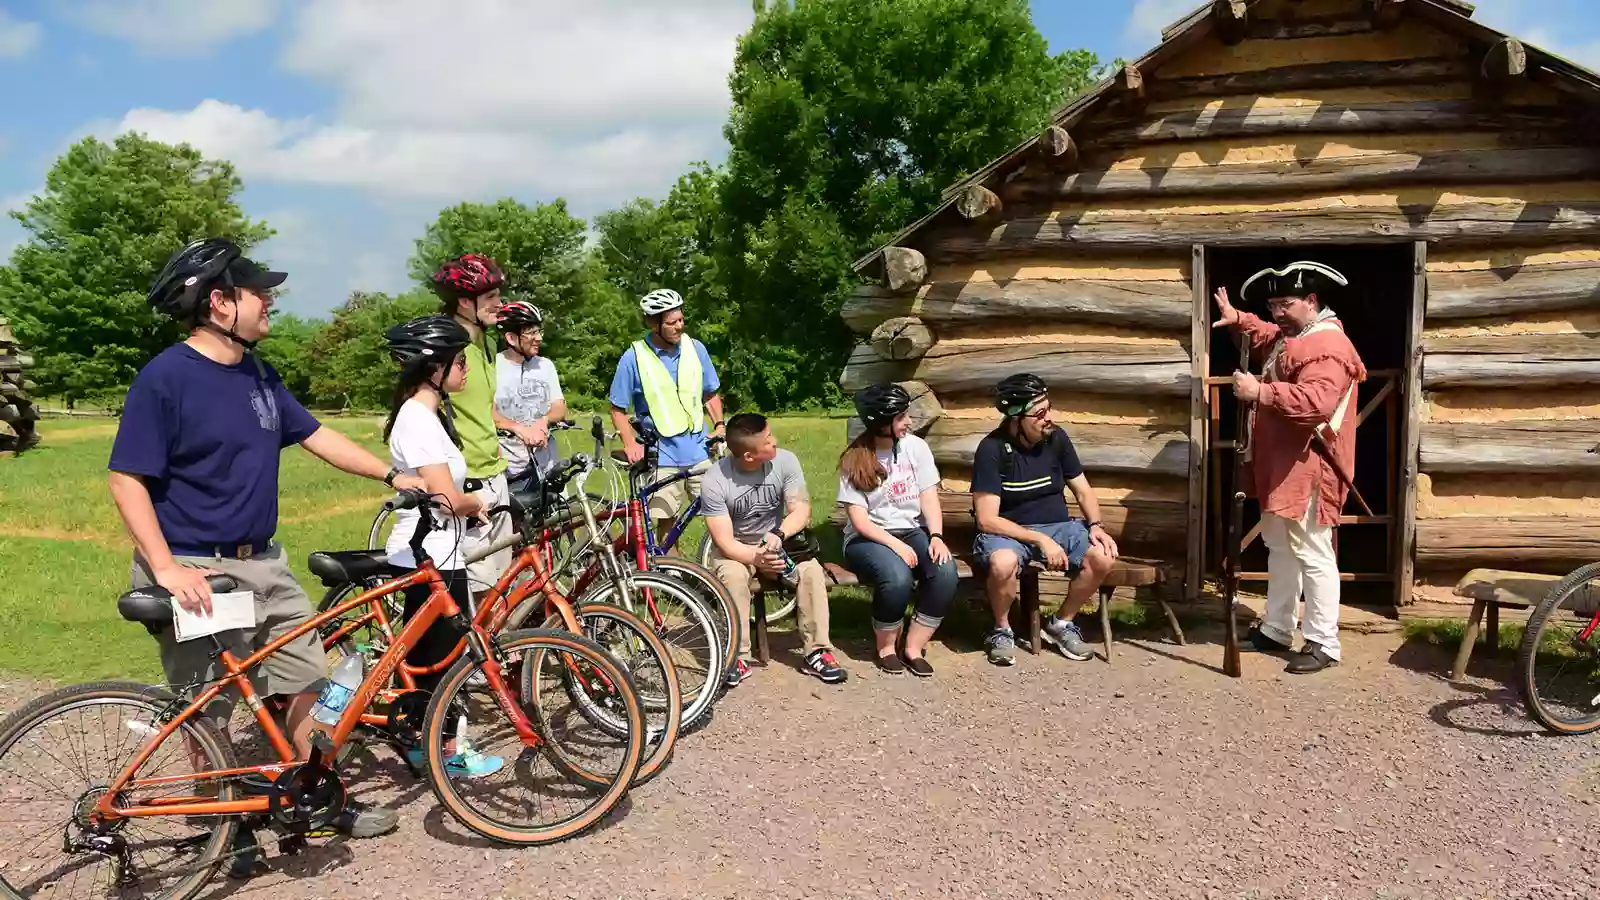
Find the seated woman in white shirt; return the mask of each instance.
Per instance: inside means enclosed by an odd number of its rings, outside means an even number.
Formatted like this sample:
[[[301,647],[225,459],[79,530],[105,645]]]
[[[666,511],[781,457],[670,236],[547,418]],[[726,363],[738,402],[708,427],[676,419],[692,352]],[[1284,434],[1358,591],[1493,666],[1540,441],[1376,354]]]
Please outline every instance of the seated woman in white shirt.
[[[485,512],[480,496],[463,492],[467,468],[450,415],[448,394],[460,390],[466,382],[467,361],[463,352],[472,340],[464,328],[450,317],[436,315],[415,319],[388,330],[388,348],[401,367],[388,420],[384,429],[394,467],[404,474],[418,476],[454,515],[443,520],[441,512],[433,511],[435,529],[421,543],[463,610],[470,608],[466,567],[461,551],[469,519]],[[441,618],[425,632],[405,659],[412,666],[431,666],[449,657],[463,636],[451,623]],[[417,562],[409,545],[422,511],[416,509],[397,511],[385,549],[390,563],[398,574],[416,568]],[[503,759],[470,752],[453,752],[446,766],[453,775],[486,776],[501,768]],[[409,621],[426,603],[432,588],[424,583],[405,590],[404,621]],[[429,691],[444,677],[442,673],[417,677],[418,688]],[[414,767],[422,766],[420,747],[407,752]]]
[[[558,460],[557,448],[549,432],[549,425],[566,419],[567,407],[554,363],[540,356],[545,317],[539,308],[525,301],[512,301],[501,306],[498,322],[506,348],[496,357],[496,387],[494,397],[494,412],[497,428],[511,432],[512,436],[500,436],[501,455],[507,462],[507,478],[510,483],[547,473]]]

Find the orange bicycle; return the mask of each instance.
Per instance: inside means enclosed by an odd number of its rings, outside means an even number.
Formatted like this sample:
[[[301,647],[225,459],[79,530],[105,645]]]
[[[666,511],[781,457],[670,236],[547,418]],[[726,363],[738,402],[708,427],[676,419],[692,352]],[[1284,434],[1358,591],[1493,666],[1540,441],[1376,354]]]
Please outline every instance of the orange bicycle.
[[[181,900],[196,895],[228,856],[240,824],[279,831],[281,849],[294,853],[345,807],[346,788],[337,770],[340,752],[418,638],[442,616],[467,633],[464,656],[450,668],[426,702],[418,735],[438,801],[462,824],[489,839],[519,846],[544,844],[568,838],[596,824],[624,798],[642,761],[645,742],[645,714],[628,671],[597,644],[577,634],[538,629],[492,635],[461,612],[420,543],[439,501],[419,493],[406,495],[424,511],[412,542],[420,567],[310,619],[242,661],[212,635],[211,642],[226,677],[177,689],[112,681],[68,687],[39,698],[0,722],[0,895],[10,898],[132,896]],[[428,601],[394,638],[328,731],[313,731],[312,751],[301,760],[253,687],[247,671],[294,638],[391,593],[425,582],[432,590]],[[200,710],[227,687],[239,691],[278,760],[241,767],[224,735]],[[153,631],[172,626],[171,596],[162,588],[129,591],[118,602],[120,615]],[[486,778],[456,779],[447,769],[448,749],[470,743],[474,750],[499,756],[505,764]],[[579,702],[564,712],[559,701],[571,701],[575,682],[588,704],[606,709],[610,727],[597,727]],[[215,575],[212,589],[224,593],[236,586],[230,578]],[[553,820],[524,821],[551,812]],[[191,701],[179,697],[200,688]]]
[[[593,461],[579,453],[553,469],[535,490],[512,496],[519,532],[514,560],[489,591],[477,600],[473,621],[489,634],[533,626],[579,633],[600,645],[627,668],[646,714],[646,753],[634,780],[639,785],[660,772],[670,759],[687,709],[693,709],[680,686],[679,665],[686,663],[700,674],[695,687],[707,682],[698,659],[682,649],[685,631],[691,636],[710,629],[689,588],[654,574],[630,577],[609,546],[602,548],[588,574],[610,581],[610,589],[595,592],[598,597],[627,596],[626,590],[656,588],[662,595],[658,607],[685,611],[672,616],[656,615],[659,627],[617,604],[588,598],[575,605],[557,584],[554,543],[562,535],[579,526],[597,530],[595,514],[581,483],[571,499],[560,495],[573,478],[587,475]],[[346,616],[326,621],[320,629],[324,649],[340,655],[362,655],[372,665],[393,642],[393,598],[367,591],[367,606],[351,607],[350,599],[361,585],[377,583],[392,571],[383,550],[312,553],[307,566],[330,588],[318,611],[349,610]],[[464,639],[443,661],[431,666],[398,665],[385,695],[393,697],[382,712],[365,712],[361,720],[368,733],[397,747],[410,766],[405,750],[413,748],[428,694],[416,689],[416,678],[443,672],[468,649]],[[569,696],[597,727],[618,730],[626,727],[581,689],[581,673],[571,673]]]

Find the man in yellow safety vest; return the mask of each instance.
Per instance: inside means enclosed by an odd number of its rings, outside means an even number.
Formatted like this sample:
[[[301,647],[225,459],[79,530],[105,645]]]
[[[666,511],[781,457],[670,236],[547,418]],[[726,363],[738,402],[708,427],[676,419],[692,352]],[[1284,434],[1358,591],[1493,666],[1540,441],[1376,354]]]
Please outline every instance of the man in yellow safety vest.
[[[645,295],[639,303],[650,333],[630,346],[619,361],[609,393],[613,425],[620,434],[629,462],[638,462],[645,452],[629,421],[629,409],[659,433],[657,481],[709,459],[706,448],[708,415],[713,434],[722,434],[723,420],[719,378],[703,343],[686,335],[682,296],[670,289],[657,289]],[[700,478],[696,477],[672,485],[652,496],[648,515],[654,520],[672,520],[690,501],[690,495],[698,495]]]

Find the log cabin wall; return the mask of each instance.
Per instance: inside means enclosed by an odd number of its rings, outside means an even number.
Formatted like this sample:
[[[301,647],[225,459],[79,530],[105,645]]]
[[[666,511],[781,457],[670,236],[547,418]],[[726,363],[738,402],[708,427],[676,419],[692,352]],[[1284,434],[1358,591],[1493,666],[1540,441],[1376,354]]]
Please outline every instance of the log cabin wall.
[[[1186,545],[1192,314],[1190,247],[1428,242],[1415,558],[1419,577],[1446,578],[1472,565],[1561,568],[1600,557],[1600,455],[1587,452],[1600,442],[1600,156],[1589,124],[1597,101],[1557,87],[1517,43],[1466,21],[1444,0],[1218,0],[1197,37],[1191,27],[1118,75],[1087,112],[1066,114],[1035,143],[960,188],[951,207],[884,250],[881,284],[859,290],[842,315],[863,338],[840,382],[850,390],[878,380],[915,380],[929,393],[921,423],[945,475],[947,514],[967,511],[972,449],[999,417],[987,404],[986,388],[1013,371],[1032,370],[1050,382],[1057,418],[1073,436],[1112,530],[1126,549],[1183,566]]]

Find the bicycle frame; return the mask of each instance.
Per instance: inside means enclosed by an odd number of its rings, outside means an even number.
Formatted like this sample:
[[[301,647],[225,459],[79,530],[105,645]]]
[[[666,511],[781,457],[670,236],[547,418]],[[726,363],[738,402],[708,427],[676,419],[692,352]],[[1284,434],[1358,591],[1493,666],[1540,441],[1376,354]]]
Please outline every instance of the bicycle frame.
[[[114,806],[113,801],[129,790],[174,783],[212,781],[249,774],[278,775],[295,766],[335,755],[357,725],[362,724],[373,700],[384,690],[390,674],[404,665],[404,656],[427,629],[439,619],[460,617],[461,611],[431,560],[425,559],[416,570],[378,586],[307,620],[241,662],[224,647],[217,656],[229,674],[212,684],[144,744],[97,802],[92,815],[106,820],[163,815],[241,815],[268,813],[269,797],[261,796],[223,802],[196,796],[152,798],[143,806]],[[329,736],[330,747],[314,747],[309,758],[300,760],[251,683],[246,671],[278,651],[289,642],[358,607],[417,584],[430,584],[429,600],[405,626],[361,683]],[[238,768],[145,779],[133,779],[133,775],[168,738],[226,688],[235,684],[280,761]],[[492,653],[487,653],[491,638],[477,622],[468,622],[469,634],[462,644],[474,643],[486,678],[499,705],[526,746],[535,750],[545,744],[524,714]]]

